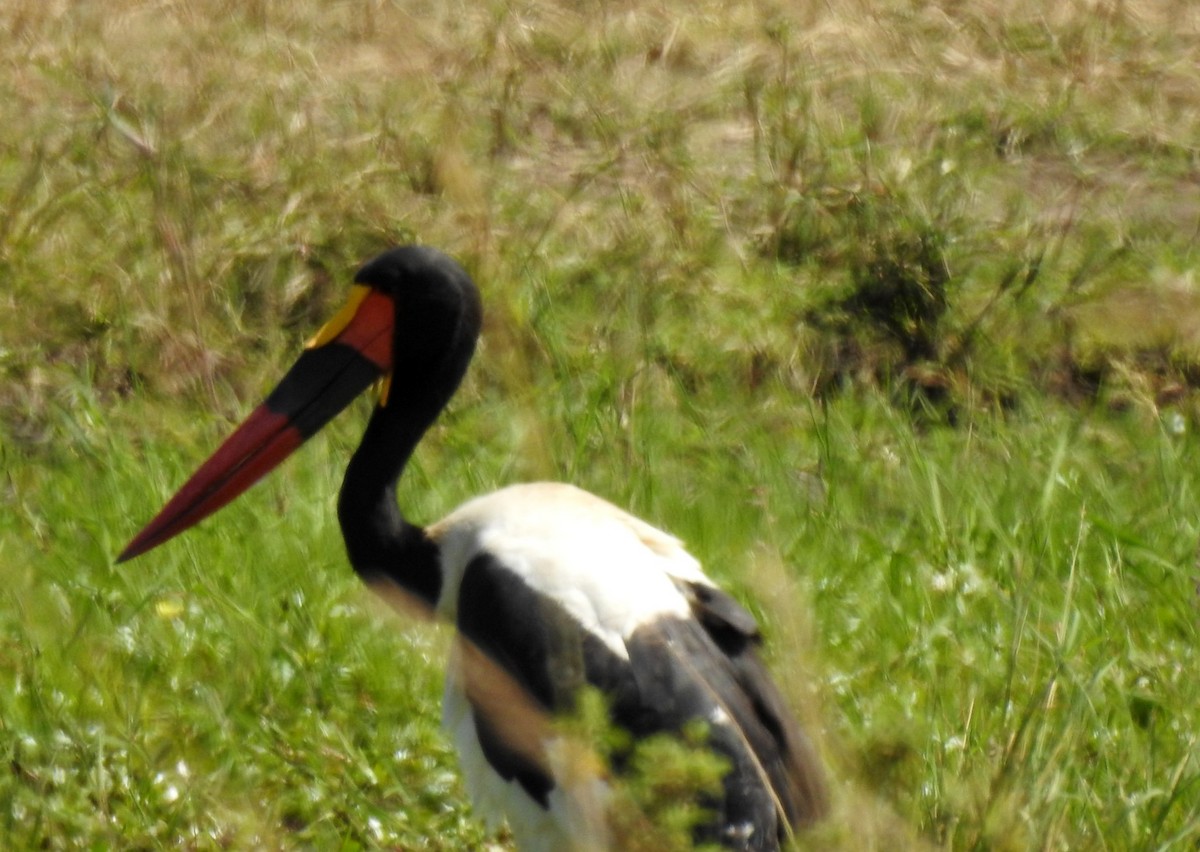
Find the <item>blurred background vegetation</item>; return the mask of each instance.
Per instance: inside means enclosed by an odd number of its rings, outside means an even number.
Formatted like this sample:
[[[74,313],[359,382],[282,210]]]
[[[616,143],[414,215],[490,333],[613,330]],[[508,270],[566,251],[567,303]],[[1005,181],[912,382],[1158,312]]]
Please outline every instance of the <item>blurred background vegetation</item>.
[[[265,486],[162,553],[114,569],[112,556],[288,365],[305,338],[337,307],[356,265],[390,244],[419,240],[455,254],[482,284],[487,314],[483,348],[461,395],[424,445],[402,495],[413,517],[429,521],[467,496],[521,478],[573,480],[675,532],[763,618],[775,667],[828,754],[839,788],[838,815],[812,843],[816,848],[1195,849],[1200,835],[1196,445],[1200,372],[1200,9],[1186,0],[718,2],[306,2],[11,0],[0,9],[0,685],[0,835],[11,848],[474,848],[507,842],[470,817],[436,728],[442,637],[377,610],[349,575],[333,517],[333,496],[366,409],[355,409]]]

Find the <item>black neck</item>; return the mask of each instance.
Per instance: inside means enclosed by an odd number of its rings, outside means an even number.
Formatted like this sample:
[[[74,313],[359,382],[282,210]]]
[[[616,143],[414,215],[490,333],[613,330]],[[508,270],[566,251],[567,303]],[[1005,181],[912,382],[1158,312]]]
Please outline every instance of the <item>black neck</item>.
[[[478,292],[465,271],[444,255],[428,249],[407,246],[382,255],[358,272],[355,281],[381,287],[395,299],[395,325],[393,331],[391,385],[387,402],[375,410],[362,441],[348,466],[339,499],[339,517],[352,566],[368,583],[388,579],[430,606],[435,605],[443,584],[438,547],[419,526],[406,522],[396,502],[396,484],[420,439],[451,398],[465,374],[479,335],[482,317]]]
[[[403,414],[390,408],[376,408],[363,439],[348,466],[339,497],[338,513],[350,561],[358,574],[369,584],[387,580],[395,583],[430,607],[435,605],[441,589],[441,573],[437,545],[427,537],[423,528],[407,521],[398,507],[396,496],[397,482],[421,437],[437,416],[438,411],[421,411],[419,406],[405,406]]]

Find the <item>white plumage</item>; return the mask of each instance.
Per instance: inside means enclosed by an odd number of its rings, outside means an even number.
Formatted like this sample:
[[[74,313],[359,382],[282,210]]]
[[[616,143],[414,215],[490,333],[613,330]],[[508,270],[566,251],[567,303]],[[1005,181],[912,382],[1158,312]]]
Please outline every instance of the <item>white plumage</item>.
[[[619,658],[629,660],[625,642],[636,629],[664,616],[691,618],[690,604],[676,583],[680,581],[714,586],[679,540],[598,497],[568,484],[536,483],[511,486],[469,501],[426,530],[440,547],[444,585],[436,607],[440,617],[455,622],[460,583],[467,566],[482,552],[496,558],[541,595],[562,604],[581,627],[601,639]],[[465,689],[461,652],[453,653],[446,681],[443,723],[456,745],[469,794],[481,812],[493,819],[505,814],[522,850],[594,852],[608,848],[609,838],[603,819],[606,785],[600,778],[583,773],[566,792],[561,784],[549,793],[548,808],[535,803],[517,782],[501,778],[482,751]],[[562,744],[567,757],[578,755],[569,744]]]
[[[624,642],[634,629],[661,615],[690,616],[689,604],[675,583],[681,581],[713,585],[680,541],[600,498],[568,484],[536,483],[511,486],[469,501],[427,529],[442,553],[443,588],[437,604],[438,614],[454,622],[463,570],[480,553],[489,553],[545,597],[558,601],[588,630],[601,637],[614,652],[627,658]]]
[[[436,613],[458,626],[461,635],[447,675],[443,721],[457,746],[468,790],[480,811],[494,819],[505,814],[521,849],[599,852],[613,843],[606,826],[607,787],[597,763],[579,744],[563,741],[549,723],[549,714],[570,706],[573,689],[587,683],[615,696],[614,715],[645,733],[675,730],[691,717],[707,721],[714,745],[734,763],[725,807],[732,815],[714,838],[731,848],[773,849],[796,814],[797,791],[775,789],[778,783],[813,784],[786,776],[811,757],[807,741],[791,728],[773,688],[751,650],[757,631],[750,616],[715,586],[679,540],[591,494],[566,484],[540,483],[509,487],[468,502],[425,531],[437,545],[443,582]],[[799,807],[818,807],[820,792],[804,789],[814,800]]]

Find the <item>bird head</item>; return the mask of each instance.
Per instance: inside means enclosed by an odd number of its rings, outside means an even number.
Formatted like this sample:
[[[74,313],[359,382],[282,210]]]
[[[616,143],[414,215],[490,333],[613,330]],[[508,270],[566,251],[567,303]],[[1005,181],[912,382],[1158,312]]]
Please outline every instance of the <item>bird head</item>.
[[[264,402],[257,407],[119,555],[117,562],[129,560],[172,538],[232,501],[258,480],[265,476],[370,386],[379,384],[378,410],[414,418],[427,425],[448,400],[465,374],[481,325],[480,297],[470,277],[454,260],[436,250],[415,245],[391,249],[365,264],[357,273],[346,305],[309,340],[303,353]]]

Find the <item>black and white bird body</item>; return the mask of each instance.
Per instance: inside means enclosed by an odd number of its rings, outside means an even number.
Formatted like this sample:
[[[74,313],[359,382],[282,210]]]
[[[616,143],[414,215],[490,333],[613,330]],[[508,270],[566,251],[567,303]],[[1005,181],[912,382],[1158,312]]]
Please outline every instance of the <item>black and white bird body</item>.
[[[581,687],[591,686],[605,697],[613,722],[637,739],[703,722],[709,747],[728,764],[720,790],[701,801],[709,816],[696,830],[696,839],[733,849],[775,850],[798,828],[818,820],[828,808],[823,775],[815,749],[793,720],[757,652],[759,633],[751,614],[714,585],[678,540],[582,489],[551,483],[516,485],[468,501],[439,522],[423,527],[404,519],[396,500],[396,485],[416,445],[458,388],[473,354],[482,323],[479,293],[462,267],[436,250],[409,246],[386,252],[360,269],[348,305],[317,334],[280,384],[127,547],[118,560],[130,559],[169,539],[223,506],[267,473],[370,385],[382,382],[378,404],[346,471],[337,511],[354,570],[386,598],[397,594],[456,626],[459,635],[447,677],[443,722],[456,742],[468,792],[484,816],[507,819],[522,850],[603,850],[622,846],[605,819],[610,787],[602,770],[550,723],[556,715],[573,710]]]

